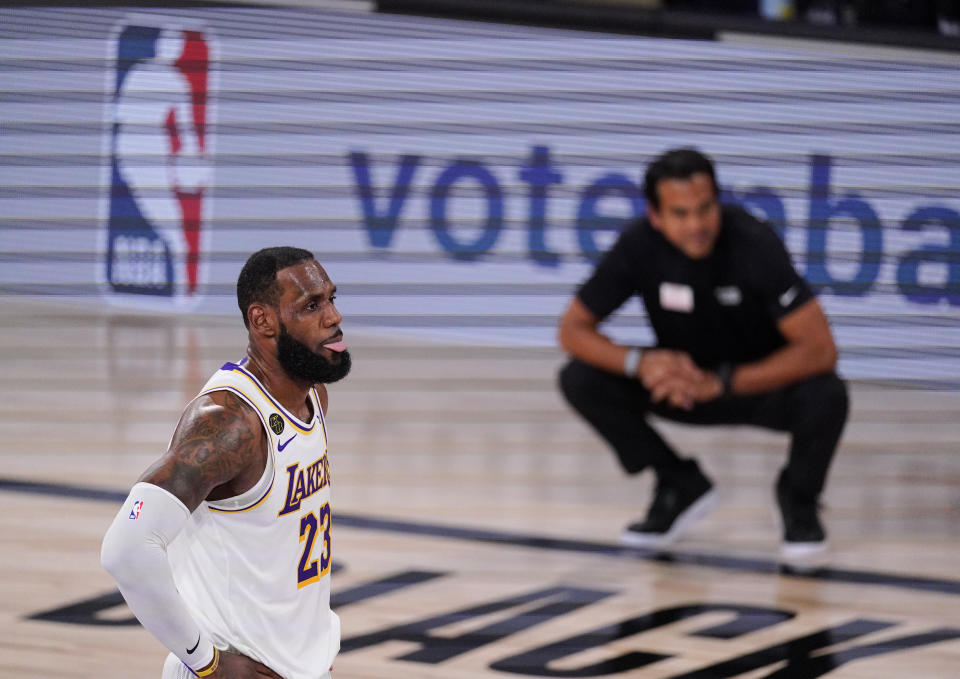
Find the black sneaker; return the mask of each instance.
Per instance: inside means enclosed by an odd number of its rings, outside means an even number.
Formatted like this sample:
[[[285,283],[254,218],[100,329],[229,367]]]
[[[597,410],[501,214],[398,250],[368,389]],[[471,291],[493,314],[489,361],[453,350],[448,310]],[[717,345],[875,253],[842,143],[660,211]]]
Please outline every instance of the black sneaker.
[[[645,520],[629,525],[621,535],[621,540],[624,544],[637,547],[660,548],[670,545],[675,541],[695,523],[711,511],[716,505],[716,493],[711,483],[694,463],[691,473],[680,480],[658,481],[654,497]]]
[[[789,490],[782,473],[777,483],[776,491],[783,531],[783,542],[781,548],[781,556],[784,561],[805,563],[818,560],[827,550],[826,534],[818,516],[818,504],[816,498],[803,498]]]

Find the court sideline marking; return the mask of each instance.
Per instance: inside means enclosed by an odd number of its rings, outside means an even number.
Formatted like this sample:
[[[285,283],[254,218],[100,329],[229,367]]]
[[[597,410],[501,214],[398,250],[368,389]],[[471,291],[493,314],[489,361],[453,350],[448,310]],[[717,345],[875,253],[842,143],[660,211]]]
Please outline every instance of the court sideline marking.
[[[375,530],[427,537],[434,537],[537,549],[696,566],[732,571],[770,574],[858,585],[874,585],[955,595],[960,595],[960,580],[955,580],[849,569],[820,568],[813,571],[793,572],[771,559],[750,558],[700,552],[675,552],[665,553],[647,549],[628,547],[613,543],[572,539],[399,520],[341,513],[336,513],[337,525],[364,530]],[[0,477],[0,491],[108,502],[120,505],[126,498],[129,492],[97,487],[60,483],[41,482]]]

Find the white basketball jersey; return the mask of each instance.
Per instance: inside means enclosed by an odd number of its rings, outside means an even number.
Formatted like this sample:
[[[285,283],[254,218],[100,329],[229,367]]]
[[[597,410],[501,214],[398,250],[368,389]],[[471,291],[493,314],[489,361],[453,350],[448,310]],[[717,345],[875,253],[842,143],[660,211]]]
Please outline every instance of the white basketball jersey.
[[[238,395],[259,414],[269,441],[268,461],[261,480],[249,491],[230,499],[202,502],[192,514],[183,532],[169,545],[169,557],[176,585],[197,621],[218,648],[237,651],[267,665],[287,679],[317,679],[326,675],[340,646],[340,623],[330,608],[330,569],[332,558],[330,494],[325,424],[315,388],[310,394],[314,415],[310,422],[301,421],[277,402],[244,366],[246,358],[238,364],[226,363],[206,384],[200,395],[222,390]]]

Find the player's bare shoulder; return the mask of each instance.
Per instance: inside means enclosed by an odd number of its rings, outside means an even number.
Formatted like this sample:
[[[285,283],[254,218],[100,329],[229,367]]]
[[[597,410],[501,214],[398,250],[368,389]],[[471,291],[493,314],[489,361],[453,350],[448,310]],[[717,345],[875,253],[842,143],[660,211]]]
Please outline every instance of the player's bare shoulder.
[[[192,511],[205,499],[220,499],[240,494],[255,484],[263,472],[267,457],[267,438],[261,422],[254,410],[239,397],[228,391],[221,390],[199,396],[187,406],[178,424],[166,454],[146,471],[140,480],[159,486],[176,496]]]

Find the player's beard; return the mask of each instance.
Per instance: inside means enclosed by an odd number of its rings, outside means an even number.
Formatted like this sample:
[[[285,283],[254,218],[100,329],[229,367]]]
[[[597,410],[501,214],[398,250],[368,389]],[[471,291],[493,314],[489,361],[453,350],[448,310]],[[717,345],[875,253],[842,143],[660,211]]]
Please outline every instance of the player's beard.
[[[351,359],[348,351],[333,353],[333,360],[329,360],[325,357],[313,351],[308,347],[291,336],[281,322],[277,348],[277,354],[279,362],[286,373],[292,378],[306,380],[312,383],[330,383],[338,381],[347,375],[351,367]]]

